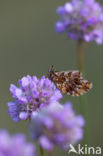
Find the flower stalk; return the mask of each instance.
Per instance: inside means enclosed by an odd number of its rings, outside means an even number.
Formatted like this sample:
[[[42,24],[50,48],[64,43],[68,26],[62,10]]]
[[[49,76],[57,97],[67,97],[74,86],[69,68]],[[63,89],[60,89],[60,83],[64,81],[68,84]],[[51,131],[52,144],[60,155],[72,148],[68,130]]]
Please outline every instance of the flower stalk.
[[[40,152],[41,156],[42,156],[46,155],[44,154],[44,150],[40,145]]]
[[[77,46],[77,50],[78,60],[78,67],[81,73],[84,73],[84,66],[83,61],[84,63],[83,59],[84,61],[83,56],[82,45],[83,41],[82,40],[78,40]]]
[[[80,110],[85,119],[86,123],[84,134],[83,145],[84,143],[84,145],[89,143],[88,136],[88,115],[87,100],[86,95],[84,95],[80,97]],[[78,61],[78,67],[81,73],[84,74],[84,65],[83,52],[82,48],[83,42],[83,40],[78,40],[77,47]]]
[[[53,156],[53,151],[49,151],[48,154],[48,156]]]

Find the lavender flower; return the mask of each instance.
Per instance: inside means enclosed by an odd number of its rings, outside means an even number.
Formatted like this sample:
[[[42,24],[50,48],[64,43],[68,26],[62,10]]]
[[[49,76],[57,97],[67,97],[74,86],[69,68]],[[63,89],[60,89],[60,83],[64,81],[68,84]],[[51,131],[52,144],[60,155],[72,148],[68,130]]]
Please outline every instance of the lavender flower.
[[[83,117],[79,115],[77,117],[75,114],[70,103],[66,103],[64,106],[60,104],[56,103],[50,105],[45,109],[43,109],[40,113],[36,114],[35,115],[32,119],[30,125],[30,130],[31,136],[34,140],[38,140],[38,141],[43,148],[47,150],[52,150],[55,144],[62,148],[65,149],[69,147],[69,144],[74,144],[81,140],[83,136],[83,131],[82,127],[84,126],[84,121]]]
[[[29,143],[26,142],[26,139],[24,135],[23,134],[19,134],[12,136],[9,135],[7,131],[3,130],[0,130],[0,156],[35,156],[35,149],[33,144]]]
[[[59,33],[66,32],[68,36],[70,39],[79,40],[83,40],[87,42],[94,41],[99,44],[103,43],[103,8],[99,3],[94,0],[71,0],[71,2],[67,2],[64,6],[61,6],[57,8],[57,12],[60,18],[60,19],[56,24],[56,31]]]
[[[52,103],[61,99],[62,97],[62,96],[59,90],[57,90],[54,84],[49,79],[44,76],[39,80],[38,80],[36,76],[31,77],[31,76],[28,75],[28,76],[22,78],[18,83],[19,83],[19,87],[14,86],[16,85],[11,84],[10,89],[10,91],[14,100],[13,102],[9,102],[8,104],[9,108],[9,113],[12,118],[15,122],[19,121],[20,119],[25,120],[31,117],[33,112],[38,111],[42,108]]]

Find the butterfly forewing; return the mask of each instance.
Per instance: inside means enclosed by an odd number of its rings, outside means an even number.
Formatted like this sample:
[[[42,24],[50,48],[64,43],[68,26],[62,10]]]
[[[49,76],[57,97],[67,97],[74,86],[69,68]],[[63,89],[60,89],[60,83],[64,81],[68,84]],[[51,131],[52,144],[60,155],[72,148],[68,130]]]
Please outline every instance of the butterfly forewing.
[[[83,79],[82,74],[78,71],[55,71],[52,69],[49,73],[49,79],[50,79],[54,82],[56,86],[62,93],[74,96],[78,96],[82,95],[87,92],[92,88],[92,83],[85,79]]]

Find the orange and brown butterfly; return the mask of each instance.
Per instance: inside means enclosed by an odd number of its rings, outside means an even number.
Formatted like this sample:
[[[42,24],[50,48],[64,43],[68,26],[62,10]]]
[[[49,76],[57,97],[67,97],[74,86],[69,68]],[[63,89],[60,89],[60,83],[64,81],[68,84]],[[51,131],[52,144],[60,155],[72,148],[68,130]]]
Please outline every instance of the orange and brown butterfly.
[[[48,74],[48,78],[55,83],[56,86],[62,93],[74,96],[78,96],[82,95],[87,92],[92,88],[92,83],[82,77],[82,73],[81,73],[78,71],[55,71],[53,65],[49,70]]]

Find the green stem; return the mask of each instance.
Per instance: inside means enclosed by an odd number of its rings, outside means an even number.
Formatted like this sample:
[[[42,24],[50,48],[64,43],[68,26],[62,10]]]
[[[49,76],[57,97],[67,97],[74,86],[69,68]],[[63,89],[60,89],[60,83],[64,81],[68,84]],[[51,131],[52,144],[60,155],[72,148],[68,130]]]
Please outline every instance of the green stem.
[[[84,66],[83,61],[84,63],[83,59],[83,55],[82,46],[82,40],[79,40],[77,44],[77,49],[78,55],[77,53],[78,57],[78,67],[81,73],[82,72],[83,74],[84,70]]]
[[[49,151],[48,154],[48,156],[53,156],[53,151]]]
[[[44,150],[40,145],[40,152],[41,156],[44,156]]]
[[[84,116],[86,124],[84,131],[84,134],[83,145],[87,145],[86,144],[88,145],[89,141],[88,140],[88,113],[87,102],[86,95],[84,95],[80,97],[80,110],[82,115]],[[84,75],[84,66],[83,61],[84,63],[83,58],[82,43],[84,41],[80,40],[79,40],[77,44],[78,59],[78,67],[81,73],[82,72]]]

